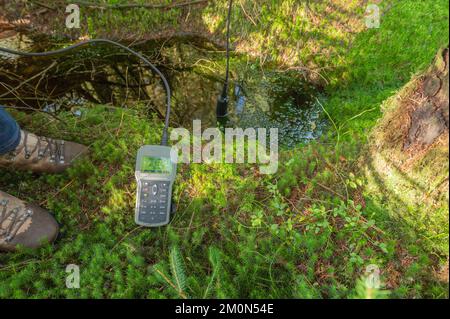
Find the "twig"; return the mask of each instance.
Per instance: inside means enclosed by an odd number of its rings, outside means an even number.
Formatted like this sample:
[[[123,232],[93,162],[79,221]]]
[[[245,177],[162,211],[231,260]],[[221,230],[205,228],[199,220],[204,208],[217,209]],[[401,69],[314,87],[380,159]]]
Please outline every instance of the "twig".
[[[163,273],[158,269],[155,269],[158,274],[174,289],[178,292],[178,293],[183,299],[187,299],[187,297],[182,290],[179,290],[171,280]]]
[[[257,26],[257,24],[251,16],[247,13],[243,4],[241,0],[240,3],[239,3],[243,11],[245,16],[256,26]]]
[[[57,62],[55,60],[51,65],[42,71],[38,73],[26,80],[20,83],[19,85],[12,89],[6,89],[10,92],[2,93],[4,94],[0,95],[0,98],[4,97],[9,94],[12,93],[14,92],[12,91],[16,91],[19,89],[24,85],[38,77],[43,75],[52,68],[57,65]]]
[[[318,185],[325,189],[326,190],[334,194],[344,200],[346,199],[345,196],[342,195],[336,192],[330,188],[325,185],[322,184],[318,182],[316,182],[317,184]]]
[[[55,11],[56,9],[55,7],[51,7],[47,5],[42,3],[42,2],[34,0],[27,0],[30,2],[37,5],[38,6],[45,8],[49,10]]]
[[[41,260],[31,259],[28,260],[14,264],[3,267],[0,268],[0,271],[2,271],[16,267],[22,267],[32,263],[35,263],[42,262]]]
[[[332,123],[335,129],[337,136],[336,148],[337,150],[340,142],[340,132],[335,122],[330,115],[326,110],[325,108],[319,100],[320,99],[316,98],[317,103],[321,106],[322,110],[323,110],[329,119]]]
[[[80,1],[70,0],[66,3],[81,5],[89,8],[102,9],[116,9],[120,10],[137,8],[154,9],[169,9],[178,8],[195,5],[209,2],[209,0],[199,0],[184,2],[176,2],[168,5],[164,4],[139,4],[135,3],[121,4],[102,4],[94,3],[86,1]]]
[[[122,110],[121,118],[119,126],[116,131],[116,137],[120,134],[120,130],[121,130],[123,124],[124,116],[125,113]]]
[[[112,247],[111,251],[112,251],[121,243],[129,236],[137,230],[141,229],[142,227],[143,229],[143,226],[139,226],[137,227],[136,227],[132,230],[130,231],[124,236]]]
[[[60,189],[54,194],[53,193],[52,197],[55,197],[71,185],[76,180],[71,180],[70,182],[65,185],[65,186]],[[46,200],[42,201],[39,205],[39,206],[43,206],[44,205],[48,202],[48,197]]]
[[[13,106],[7,105],[3,105],[4,108],[16,109],[20,110],[20,109],[24,110],[28,110],[42,113],[51,117],[66,125],[68,123],[54,114],[50,112],[46,112],[40,109],[36,108],[34,108],[25,103],[21,98],[16,96],[18,100],[19,100],[26,105],[28,105],[27,107]],[[31,99],[35,100],[34,98]]]
[[[337,168],[333,165],[326,159],[325,160],[326,164],[329,166],[334,169],[335,173],[341,181],[344,187],[346,193],[346,197],[347,203],[349,200],[349,194],[346,182],[345,182],[344,178],[340,173]]]
[[[284,70],[278,72],[284,73],[293,70],[293,71],[297,71],[301,70],[310,72],[316,74],[322,78],[325,82],[327,84],[329,84],[329,81],[319,72],[315,70],[305,67],[300,66],[296,66],[294,67],[290,67]]]
[[[340,125],[340,128],[343,128],[345,124],[365,114],[366,113],[374,111],[379,108],[378,106],[376,107],[374,107],[370,109],[365,110],[362,112],[354,116],[349,119],[348,119],[341,124],[343,125]]]

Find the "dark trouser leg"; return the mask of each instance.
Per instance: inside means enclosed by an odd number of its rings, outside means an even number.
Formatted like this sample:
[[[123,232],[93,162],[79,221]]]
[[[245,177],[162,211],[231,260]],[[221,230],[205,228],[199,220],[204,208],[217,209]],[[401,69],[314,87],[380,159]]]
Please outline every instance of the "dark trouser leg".
[[[16,121],[0,106],[0,155],[13,151],[17,147],[20,142],[21,136],[20,132],[20,128]]]

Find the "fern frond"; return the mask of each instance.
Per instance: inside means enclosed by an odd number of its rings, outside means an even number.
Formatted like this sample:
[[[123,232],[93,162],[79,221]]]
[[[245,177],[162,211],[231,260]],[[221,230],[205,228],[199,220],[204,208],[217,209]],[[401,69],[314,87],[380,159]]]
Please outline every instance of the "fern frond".
[[[221,267],[221,259],[220,250],[213,246],[209,248],[208,255],[209,260],[212,266],[212,274],[211,274],[209,283],[204,293],[203,298],[205,299],[209,297],[210,293],[211,286],[212,286],[218,275]]]
[[[182,298],[186,298],[185,290],[186,288],[186,280],[185,269],[183,259],[181,254],[177,246],[174,246],[171,250],[169,258],[170,258],[170,265],[174,283],[177,291]]]

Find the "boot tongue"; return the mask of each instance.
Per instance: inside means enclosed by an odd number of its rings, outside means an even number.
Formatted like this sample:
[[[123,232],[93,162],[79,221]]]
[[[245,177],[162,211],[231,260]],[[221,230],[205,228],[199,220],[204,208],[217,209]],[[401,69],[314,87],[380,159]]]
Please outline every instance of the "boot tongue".
[[[49,146],[48,145],[47,141],[44,140],[39,138],[35,135],[31,133],[25,132],[24,133],[24,139],[23,144],[24,142],[25,156],[26,158],[37,157],[42,149],[44,149]]]
[[[23,140],[25,155],[26,158],[30,158],[38,152],[40,147],[43,147],[40,145],[38,145],[39,140],[34,134],[29,133],[25,133],[23,134],[22,135],[24,140]]]

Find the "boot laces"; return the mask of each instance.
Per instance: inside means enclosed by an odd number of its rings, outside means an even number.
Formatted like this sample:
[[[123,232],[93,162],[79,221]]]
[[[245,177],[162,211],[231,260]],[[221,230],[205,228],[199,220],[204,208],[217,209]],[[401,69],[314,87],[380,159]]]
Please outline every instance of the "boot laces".
[[[24,136],[23,145],[11,153],[12,158],[15,158],[23,149],[25,159],[30,159],[37,151],[37,160],[39,161],[45,158],[48,154],[50,163],[54,163],[58,162],[61,164],[65,164],[65,141],[61,140],[60,141],[45,137],[36,136],[36,143],[28,146],[28,141],[29,133],[26,131],[22,131]]]
[[[32,210],[19,207],[16,207],[8,211],[9,200],[5,199],[0,201],[0,239],[2,239],[6,242],[13,240],[17,233],[25,222],[34,214]],[[9,218],[10,223],[7,226],[6,222]]]

